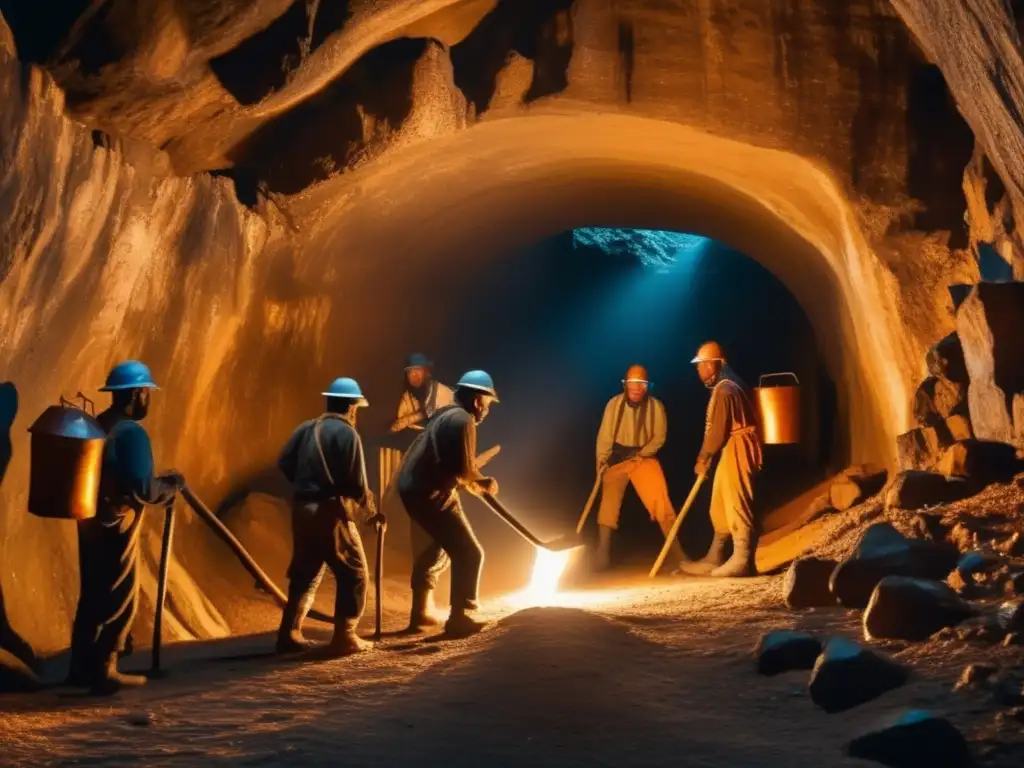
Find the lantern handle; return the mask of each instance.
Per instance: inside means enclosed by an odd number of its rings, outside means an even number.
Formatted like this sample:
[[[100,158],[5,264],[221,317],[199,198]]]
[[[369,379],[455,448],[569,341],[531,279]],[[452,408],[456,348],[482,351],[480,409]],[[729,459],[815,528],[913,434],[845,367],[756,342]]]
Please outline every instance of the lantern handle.
[[[800,386],[798,378],[796,374],[792,372],[780,372],[778,373],[773,373],[761,375],[759,378],[759,383],[758,388],[762,387],[765,380],[772,377],[784,376],[788,376],[792,377],[797,386]]]
[[[79,391],[72,400],[65,399],[62,394],[59,398],[59,403],[62,407],[67,406],[78,408],[95,417],[95,406],[94,402]],[[81,406],[74,402],[74,400],[81,400]]]

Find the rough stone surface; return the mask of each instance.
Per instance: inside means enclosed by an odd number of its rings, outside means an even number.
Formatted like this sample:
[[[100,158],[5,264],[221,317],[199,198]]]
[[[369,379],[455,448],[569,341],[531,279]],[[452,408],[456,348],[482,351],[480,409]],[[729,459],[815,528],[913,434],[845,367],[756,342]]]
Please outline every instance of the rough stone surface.
[[[756,666],[759,674],[770,676],[793,670],[812,670],[822,649],[822,642],[810,634],[785,630],[766,633],[759,641],[755,650]]]
[[[948,532],[942,520],[942,514],[919,513],[914,516],[912,523],[912,528],[914,535],[918,538],[934,542],[942,542],[946,540]]]
[[[872,595],[863,617],[865,639],[900,639],[914,641],[925,640],[943,627],[955,626],[974,615],[975,611],[947,585],[939,581],[890,576],[879,581]]]
[[[967,741],[957,728],[945,719],[924,711],[913,710],[901,714],[879,729],[860,736],[851,741],[847,747],[847,754],[853,757],[876,762],[895,768],[966,768],[972,764]]]
[[[833,606],[837,604],[829,585],[831,576],[837,565],[836,561],[815,557],[804,557],[794,560],[787,571],[783,583],[783,596],[786,606],[792,609]]]
[[[929,349],[925,358],[930,377],[943,378],[965,387],[969,383],[969,379],[961,343],[956,333],[951,333]]]
[[[908,678],[908,671],[901,665],[882,655],[867,649],[852,641],[839,637],[830,639],[815,664],[809,683],[809,691],[813,702],[830,714],[844,711],[872,700],[891,690],[904,684]]]
[[[973,439],[974,435],[968,415],[962,414],[957,414],[951,416],[945,420],[945,425],[946,431],[951,439],[956,442]]]
[[[942,422],[929,426],[922,426],[897,436],[897,448],[900,468],[904,470],[927,470],[933,467],[942,454],[945,448],[951,444],[951,435]]]
[[[1008,283],[982,283],[976,286],[957,312],[957,332],[962,342],[970,380],[968,395],[972,426],[978,439],[1014,444],[1019,449],[1024,447],[1017,439],[1020,426],[1014,424],[1014,398],[1024,391],[1024,346],[1020,342],[1024,335],[1024,282]]]
[[[14,37],[1,12],[0,13],[0,55],[6,54],[12,57],[17,57],[17,52]]]
[[[835,568],[829,586],[839,602],[846,607],[857,608],[866,607],[878,583],[887,576],[902,576],[927,579],[944,579],[956,565],[957,551],[948,545],[906,538],[889,523],[882,522],[871,525],[865,532],[852,554]]]
[[[912,510],[934,505],[956,501],[968,497],[976,490],[975,486],[961,479],[949,478],[937,473],[913,470],[909,470],[900,473],[889,487],[886,496],[886,503],[889,507]]]
[[[864,471],[858,472],[845,473],[831,485],[829,492],[831,506],[840,511],[848,509],[863,502],[880,491],[885,485],[887,475],[885,471],[878,472]]]

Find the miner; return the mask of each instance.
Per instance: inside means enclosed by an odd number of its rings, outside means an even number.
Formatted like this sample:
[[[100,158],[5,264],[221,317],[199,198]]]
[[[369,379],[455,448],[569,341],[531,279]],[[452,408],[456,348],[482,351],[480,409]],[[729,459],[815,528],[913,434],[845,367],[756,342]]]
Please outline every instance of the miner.
[[[325,567],[332,571],[336,584],[333,638],[323,652],[326,657],[342,657],[365,650],[370,645],[356,635],[356,628],[365,606],[367,583],[367,562],[357,524],[359,509],[370,511],[369,524],[384,525],[384,517],[376,512],[375,501],[367,483],[362,442],[356,428],[357,410],[368,405],[357,382],[350,378],[338,378],[322,394],[326,399],[326,412],[316,419],[304,422],[295,430],[280,455],[278,466],[293,487],[292,513],[293,551],[288,573],[289,583],[288,596],[277,637],[277,653],[284,654],[306,650],[311,645],[302,637],[302,624],[314,601]]]
[[[413,601],[409,631],[414,632],[440,622],[428,612],[439,575],[451,564],[451,607],[444,631],[450,637],[465,637],[479,632],[486,625],[470,616],[478,607],[478,589],[484,554],[464,513],[459,494],[460,486],[477,495],[498,493],[497,481],[481,474],[476,464],[476,430],[498,398],[490,374],[476,370],[466,373],[456,385],[453,403],[438,410],[413,442],[402,461],[397,482],[399,495],[411,519],[423,532],[413,565],[412,581]]]
[[[126,361],[113,368],[101,390],[112,394],[112,406],[96,417],[107,435],[104,445],[96,517],[78,522],[80,594],[72,631],[69,684],[91,686],[95,693],[112,693],[124,687],[145,684],[146,677],[122,673],[117,670],[118,654],[124,647],[137,611],[139,539],[143,508],[147,505],[168,505],[184,484],[182,476],[174,471],[154,477],[154,463],[149,435],[140,423],[149,412],[150,390],[157,389],[148,367],[139,361]]]
[[[713,482],[710,515],[714,531],[713,541],[707,555],[697,563],[685,563],[682,570],[688,573],[727,577],[754,575],[757,533],[753,505],[755,479],[762,466],[762,448],[750,392],[740,378],[732,371],[719,344],[712,341],[702,345],[692,361],[702,382],[711,390],[706,419],[704,439],[694,472],[701,476],[709,471],[716,455],[720,455]],[[726,561],[723,554],[731,536],[733,545],[732,556]]]
[[[596,443],[597,472],[601,482],[601,503],[598,513],[599,538],[596,567],[602,571],[609,566],[612,534],[617,529],[621,507],[627,487],[631,482],[653,522],[657,522],[664,534],[669,536],[676,517],[670,498],[665,477],[657,455],[667,438],[667,417],[663,404],[649,393],[650,384],[646,369],[640,365],[631,365],[622,382],[624,391],[610,399],[605,408]],[[671,557],[680,564],[685,557],[677,540],[672,543]]]
[[[413,353],[407,359],[404,371],[405,388],[399,401],[397,416],[389,430],[392,434],[403,433],[414,436],[423,430],[426,423],[438,409],[450,405],[453,400],[453,390],[433,378],[433,362],[422,353]],[[393,485],[403,453],[393,445],[385,445],[379,451],[381,507],[389,516],[402,506]],[[413,559],[429,545],[429,538],[418,524],[410,519],[410,539]],[[431,622],[433,606],[430,597],[425,611],[419,611],[423,621]],[[411,442],[411,437],[404,444]]]

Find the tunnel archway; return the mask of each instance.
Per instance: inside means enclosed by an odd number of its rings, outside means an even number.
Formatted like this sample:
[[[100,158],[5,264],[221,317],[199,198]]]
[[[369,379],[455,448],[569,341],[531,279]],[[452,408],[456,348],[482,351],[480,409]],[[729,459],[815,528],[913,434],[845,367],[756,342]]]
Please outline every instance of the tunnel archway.
[[[637,227],[689,232],[718,240],[758,261],[787,286],[812,321],[827,368],[838,389],[839,430],[853,462],[892,462],[896,437],[905,427],[909,388],[920,367],[901,327],[892,277],[867,244],[841,190],[825,171],[796,156],[710,136],[670,123],[619,115],[548,115],[487,121],[452,137],[433,140],[397,151],[368,174],[353,173],[333,179],[290,201],[287,212],[305,239],[297,281],[316,274],[328,280],[346,280],[351,268],[337,264],[336,253],[374,251],[374,257],[358,264],[358,279],[396,293],[407,290],[419,264],[458,271],[460,260],[521,246],[578,226]]]

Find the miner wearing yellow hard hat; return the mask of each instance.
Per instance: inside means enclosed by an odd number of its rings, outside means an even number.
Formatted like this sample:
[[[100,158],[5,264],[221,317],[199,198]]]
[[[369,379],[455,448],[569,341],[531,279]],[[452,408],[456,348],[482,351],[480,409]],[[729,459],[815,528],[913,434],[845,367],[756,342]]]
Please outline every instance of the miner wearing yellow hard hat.
[[[623,380],[623,392],[612,398],[606,405],[596,444],[597,470],[602,482],[601,503],[598,514],[599,538],[596,565],[601,571],[609,566],[612,532],[617,529],[622,503],[627,486],[632,483],[652,520],[656,521],[665,535],[669,534],[676,518],[661,465],[656,457],[667,437],[667,419],[664,405],[649,393],[650,384],[646,369],[640,365],[630,365]],[[672,549],[672,558],[682,563],[684,553],[676,540]]]
[[[692,361],[702,382],[711,390],[706,419],[704,439],[695,469],[697,475],[709,472],[716,455],[722,455],[714,474],[710,515],[715,537],[706,556],[696,563],[687,563],[681,568],[686,573],[728,577],[753,575],[756,571],[754,561],[757,535],[754,512],[754,481],[762,465],[762,451],[752,399],[747,387],[728,365],[724,352],[718,342],[710,341],[701,346]],[[725,561],[725,548],[731,536],[734,550],[729,560]]]

